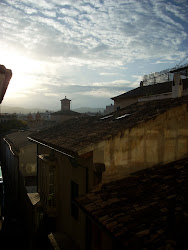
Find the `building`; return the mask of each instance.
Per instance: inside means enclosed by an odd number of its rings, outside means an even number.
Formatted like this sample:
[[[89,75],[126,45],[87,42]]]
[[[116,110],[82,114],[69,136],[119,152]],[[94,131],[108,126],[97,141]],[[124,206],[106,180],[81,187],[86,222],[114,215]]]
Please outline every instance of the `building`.
[[[105,116],[106,115],[111,113],[114,112],[114,105],[110,104],[112,105],[107,105],[105,110],[104,111]]]
[[[43,120],[50,121],[51,119],[51,112],[50,112],[46,110],[44,113],[41,113],[41,119]]]
[[[15,132],[4,136],[4,155],[5,163],[7,174],[8,174],[12,184],[14,185],[13,189],[15,193],[16,198],[17,197],[19,192],[18,188],[20,179],[19,178],[23,178],[24,187],[25,186],[35,186],[35,190],[36,192],[36,187],[37,165],[37,156],[36,145],[30,142],[27,138],[31,133],[30,131],[18,131],[20,132]],[[34,185],[31,185],[32,181],[33,179]]]
[[[187,139],[187,132],[188,116],[187,111],[188,95],[180,98],[159,100],[134,104],[104,117],[82,117],[65,121],[62,123],[43,131],[34,134],[30,136],[30,140],[37,144],[37,151],[39,156],[38,165],[38,188],[44,213],[48,219],[54,238],[58,239],[59,244],[67,242],[75,244],[79,249],[88,249],[85,241],[86,237],[87,220],[84,214],[80,212],[75,204],[75,198],[88,192],[94,189],[100,189],[102,184],[122,179],[130,174],[146,168],[150,168],[156,165],[164,165],[188,156]]]
[[[188,194],[184,184],[188,182],[188,177],[186,169],[188,162],[188,157],[162,166],[158,166],[140,171],[136,172],[128,177],[106,184],[99,190],[91,192],[81,197],[77,198],[77,203],[87,217],[88,222],[87,225],[87,249],[93,250],[140,249],[186,249],[188,246],[188,242],[186,235],[188,223],[188,219],[184,216],[187,212],[188,207],[184,199]]]
[[[178,71],[178,69],[177,72],[173,70],[174,76],[174,80],[172,81],[161,83],[145,86],[144,86],[142,80],[140,83],[140,87],[134,89],[115,97],[111,98],[114,102],[114,110],[116,110],[121,109],[130,105],[134,103],[146,101],[150,101],[159,99],[174,98],[186,95],[188,95],[188,78],[182,80]],[[180,73],[183,74],[181,71]]]
[[[11,120],[13,120],[17,119],[16,115],[8,114],[1,114],[0,117],[0,123],[5,123]]]
[[[42,117],[40,113],[38,111],[35,115],[35,121],[40,122],[42,119]]]
[[[10,190],[12,190],[14,199],[15,199],[15,204],[19,212],[24,220],[28,245],[33,249],[32,247],[35,241],[34,240],[38,231],[42,214],[40,206],[40,196],[37,192],[37,149],[36,145],[30,142],[27,138],[31,133],[30,131],[18,131],[4,136],[4,139],[1,143],[1,150],[3,162],[3,169],[6,173],[6,177],[9,181]]]
[[[67,120],[75,117],[79,117],[81,114],[77,112],[71,110],[70,108],[70,104],[71,100],[67,99],[65,95],[65,98],[61,100],[61,111],[56,111],[58,112],[51,113],[51,120],[54,121],[59,122]]]

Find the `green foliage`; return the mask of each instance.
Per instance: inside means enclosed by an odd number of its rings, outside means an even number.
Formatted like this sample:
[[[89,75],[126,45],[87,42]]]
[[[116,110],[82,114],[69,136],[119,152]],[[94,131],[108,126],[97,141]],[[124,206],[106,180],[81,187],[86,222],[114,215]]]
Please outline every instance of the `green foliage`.
[[[11,131],[13,129],[23,129],[27,128],[27,122],[25,121],[23,121],[15,119],[11,119],[11,120],[5,122],[1,122],[0,125],[0,133],[5,133]]]

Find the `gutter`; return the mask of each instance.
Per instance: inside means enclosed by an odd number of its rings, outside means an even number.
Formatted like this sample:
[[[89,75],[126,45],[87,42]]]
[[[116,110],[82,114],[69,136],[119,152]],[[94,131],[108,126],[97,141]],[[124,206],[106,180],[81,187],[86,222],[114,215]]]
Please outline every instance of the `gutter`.
[[[41,145],[49,148],[57,152],[69,157],[70,158],[75,159],[75,157],[73,157],[73,156],[66,153],[62,151],[50,146],[46,144],[31,138],[32,137],[27,137],[29,140],[35,143],[37,143]]]
[[[5,138],[2,139],[8,144],[8,145],[11,152],[14,156],[18,157],[14,152],[12,147],[8,140]]]

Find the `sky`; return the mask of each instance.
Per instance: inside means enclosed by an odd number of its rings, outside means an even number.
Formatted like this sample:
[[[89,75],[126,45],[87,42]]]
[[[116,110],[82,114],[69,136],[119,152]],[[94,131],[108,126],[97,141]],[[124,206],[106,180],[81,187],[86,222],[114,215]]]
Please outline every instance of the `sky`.
[[[111,98],[139,86],[140,81],[143,75],[173,67],[181,62],[188,54],[188,21],[187,14],[188,0],[0,0],[0,63],[11,69],[13,74],[2,105],[53,110],[60,110],[60,100],[66,97],[71,100],[71,109],[82,107],[98,107],[103,108],[107,105],[113,104]]]

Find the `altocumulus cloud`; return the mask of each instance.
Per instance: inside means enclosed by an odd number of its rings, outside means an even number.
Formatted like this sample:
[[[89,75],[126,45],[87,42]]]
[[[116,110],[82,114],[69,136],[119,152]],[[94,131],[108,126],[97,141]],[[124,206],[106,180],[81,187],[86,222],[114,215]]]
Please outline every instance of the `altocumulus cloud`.
[[[173,66],[184,58],[186,54],[187,30],[187,16],[188,2],[181,0],[150,0],[146,1],[142,0],[110,0],[106,1],[88,0],[49,0],[3,0],[0,4],[1,38],[0,45],[2,58],[11,58],[10,53],[16,58],[21,55],[30,59],[32,63],[22,73],[28,76],[25,88],[32,85],[39,89],[40,95],[40,102],[44,106],[48,104],[48,108],[58,106],[61,98],[66,94],[73,98],[76,105],[81,106],[80,98],[84,98],[85,106],[96,106],[96,98],[98,106],[110,103],[109,97],[124,92],[137,85],[141,75]],[[11,68],[17,70],[16,65],[9,63]],[[50,102],[46,100],[46,96],[50,97]],[[38,68],[34,67],[37,62]],[[27,90],[24,95],[27,95]]]

